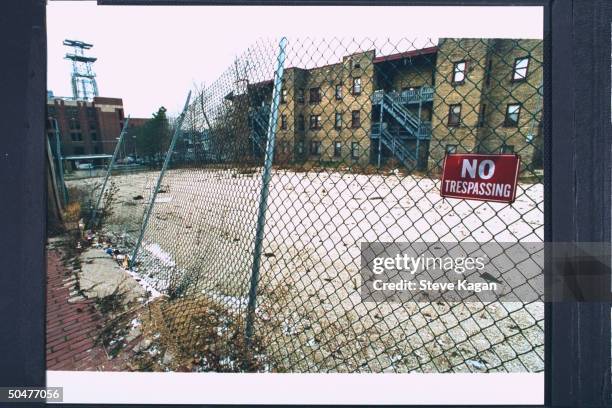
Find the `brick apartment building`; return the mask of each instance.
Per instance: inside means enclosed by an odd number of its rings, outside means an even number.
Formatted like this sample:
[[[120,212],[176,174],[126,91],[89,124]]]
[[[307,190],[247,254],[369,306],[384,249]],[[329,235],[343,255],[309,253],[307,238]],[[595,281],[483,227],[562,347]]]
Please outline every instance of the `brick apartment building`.
[[[285,69],[278,122],[275,162],[300,162],[309,161],[383,165],[392,159],[410,168],[439,172],[445,152],[514,152],[521,155],[524,170],[541,168],[541,115],[542,109],[543,49],[541,40],[481,39],[440,39],[436,46],[378,57],[373,50],[344,56],[339,63],[307,69],[292,67]],[[249,85],[250,105],[249,111],[251,138],[258,154],[262,154],[272,86],[272,81]]]
[[[94,97],[92,102],[67,98],[54,97],[50,94],[47,101],[47,134],[50,141],[55,141],[52,119],[56,119],[60,135],[62,156],[100,155],[112,155],[125,120],[122,98]],[[141,118],[130,118],[128,128],[135,128],[143,125],[147,119]]]

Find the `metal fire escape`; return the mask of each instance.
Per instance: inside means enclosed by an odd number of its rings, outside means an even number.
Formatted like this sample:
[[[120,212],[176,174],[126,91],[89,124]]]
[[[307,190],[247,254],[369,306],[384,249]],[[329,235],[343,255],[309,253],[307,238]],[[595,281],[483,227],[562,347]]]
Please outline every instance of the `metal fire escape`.
[[[249,112],[250,128],[250,135],[252,143],[253,153],[254,156],[261,156],[265,152],[266,146],[266,138],[270,113],[270,104],[263,104],[262,106],[250,108]]]
[[[393,91],[388,93],[381,90],[375,91],[372,96],[372,105],[380,105],[380,115],[379,122],[372,125],[371,138],[378,141],[378,166],[380,166],[382,144],[386,147],[401,163],[409,169],[415,169],[418,165],[421,145],[421,141],[427,141],[431,139],[431,122],[421,120],[421,112],[422,104],[433,100],[434,88],[425,85],[419,89],[407,90],[400,93]],[[388,123],[384,121],[384,112],[392,117],[399,125],[399,130],[394,132],[389,130]],[[406,107],[411,104],[418,104],[418,114],[411,113]]]

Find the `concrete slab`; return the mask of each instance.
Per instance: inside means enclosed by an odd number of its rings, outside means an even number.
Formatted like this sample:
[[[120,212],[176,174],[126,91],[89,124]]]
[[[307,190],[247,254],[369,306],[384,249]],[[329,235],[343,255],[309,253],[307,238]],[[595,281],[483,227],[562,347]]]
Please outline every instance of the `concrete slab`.
[[[114,259],[99,248],[89,248],[82,253],[80,257],[81,263],[81,271],[79,272],[80,286],[87,296],[100,298],[112,294],[119,286],[121,291],[126,293],[125,303],[144,297],[145,293],[144,289],[131,275],[121,268]]]

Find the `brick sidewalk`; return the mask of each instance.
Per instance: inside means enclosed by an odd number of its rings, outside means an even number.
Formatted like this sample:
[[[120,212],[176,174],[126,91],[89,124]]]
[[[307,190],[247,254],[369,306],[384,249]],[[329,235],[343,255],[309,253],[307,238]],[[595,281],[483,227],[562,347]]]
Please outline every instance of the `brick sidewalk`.
[[[105,320],[103,316],[95,307],[93,300],[80,297],[76,291],[74,272],[62,262],[62,252],[56,249],[47,249],[47,309],[46,313],[47,331],[46,359],[48,370],[85,370],[128,371],[127,363],[130,356],[129,352],[123,351],[115,358],[109,359],[103,347],[94,344],[95,340],[103,327]]]

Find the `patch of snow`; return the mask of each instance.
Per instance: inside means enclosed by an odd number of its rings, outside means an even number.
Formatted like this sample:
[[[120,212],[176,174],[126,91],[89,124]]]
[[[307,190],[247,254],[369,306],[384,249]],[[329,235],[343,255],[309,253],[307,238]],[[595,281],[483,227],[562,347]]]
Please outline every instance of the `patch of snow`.
[[[148,244],[144,245],[144,249],[151,253],[154,256],[160,260],[165,266],[169,266],[171,267],[175,266],[175,262],[173,261],[172,256],[168,253],[162,250],[159,244],[155,243],[151,243],[153,244]]]

